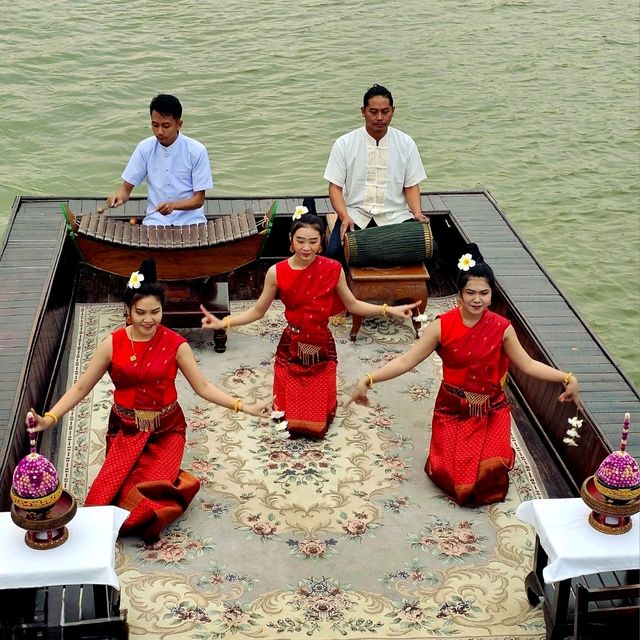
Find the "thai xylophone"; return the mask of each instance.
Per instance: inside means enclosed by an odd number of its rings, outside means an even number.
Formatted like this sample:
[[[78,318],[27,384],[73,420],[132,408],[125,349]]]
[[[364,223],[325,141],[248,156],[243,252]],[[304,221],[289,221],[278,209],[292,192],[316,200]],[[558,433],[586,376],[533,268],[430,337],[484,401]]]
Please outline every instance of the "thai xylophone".
[[[162,226],[133,224],[129,221],[95,212],[85,214],[80,217],[77,229],[78,234],[118,245],[141,248],[166,249],[208,247],[223,243],[232,242],[260,233],[258,226],[262,221],[257,222],[252,210],[248,210],[243,213],[235,213],[214,217],[203,223],[178,226]]]

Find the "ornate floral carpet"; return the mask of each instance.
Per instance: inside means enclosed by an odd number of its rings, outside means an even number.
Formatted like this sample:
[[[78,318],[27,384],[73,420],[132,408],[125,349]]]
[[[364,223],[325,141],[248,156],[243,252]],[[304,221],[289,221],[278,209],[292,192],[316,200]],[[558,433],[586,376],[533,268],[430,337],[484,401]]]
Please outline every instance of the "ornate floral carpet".
[[[532,530],[514,517],[519,502],[541,496],[534,469],[521,442],[514,436],[517,457],[506,502],[477,509],[459,508],[441,494],[423,472],[429,437],[430,416],[442,369],[436,355],[403,377],[374,387],[371,408],[344,405],[356,377],[404,351],[414,338],[410,324],[381,318],[364,321],[355,345],[349,341],[349,323],[333,326],[339,357],[339,412],[324,442],[287,438],[270,422],[211,406],[195,395],[180,375],[179,398],[190,426],[183,467],[200,478],[203,486],[186,513],[163,533],[159,548],[147,548],[135,537],[118,540],[117,570],[132,637],[174,639],[363,639],[490,638],[531,640],[545,637],[542,613],[527,603],[523,582],[532,564],[534,541]],[[260,323],[231,330],[225,354],[214,353],[211,334],[193,329],[184,332],[208,378],[234,395],[249,399],[270,399],[274,350],[285,323],[280,306],[276,305]],[[67,487],[81,502],[104,457],[104,430],[113,392],[108,377],[66,418],[67,434],[60,462]],[[79,306],[76,314],[77,336],[70,363],[70,380],[78,376],[100,340],[122,322],[121,305]],[[431,313],[451,307],[452,299],[429,301]],[[249,303],[235,303],[236,311]]]

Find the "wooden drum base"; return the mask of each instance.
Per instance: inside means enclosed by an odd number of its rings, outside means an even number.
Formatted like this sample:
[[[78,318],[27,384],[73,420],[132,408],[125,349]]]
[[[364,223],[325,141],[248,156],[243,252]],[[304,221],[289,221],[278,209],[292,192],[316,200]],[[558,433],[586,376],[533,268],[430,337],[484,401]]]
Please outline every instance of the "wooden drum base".
[[[356,298],[365,301],[385,302],[389,304],[397,304],[421,301],[418,310],[420,314],[424,312],[428,298],[427,282],[430,277],[424,262],[410,265],[403,265],[391,267],[347,267],[347,284]],[[362,316],[354,315],[350,335],[351,340],[355,341],[362,322]],[[417,337],[420,323],[413,321],[414,328]]]

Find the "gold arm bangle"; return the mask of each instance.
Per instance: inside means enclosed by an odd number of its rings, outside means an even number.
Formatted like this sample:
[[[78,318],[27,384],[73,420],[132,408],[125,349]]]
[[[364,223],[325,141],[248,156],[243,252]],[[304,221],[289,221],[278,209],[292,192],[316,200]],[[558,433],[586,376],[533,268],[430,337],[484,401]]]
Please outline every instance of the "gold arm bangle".
[[[233,406],[233,410],[236,415],[241,409],[242,407],[242,401],[239,397],[234,400]]]
[[[372,376],[370,373],[366,373],[367,381],[367,386],[368,388],[372,388],[374,381]]]
[[[50,417],[53,421],[53,425],[57,424],[58,420],[58,417],[54,414],[51,412],[45,412],[43,415],[43,417]]]
[[[381,316],[386,316],[387,314],[388,309],[389,305],[386,303],[385,302],[382,306],[381,311]]]
[[[565,387],[569,385],[570,379],[573,375],[572,371],[571,373],[570,371],[566,376],[563,381],[563,384]]]
[[[229,316],[225,316],[223,320],[224,326],[224,330],[228,332],[230,330],[231,326],[231,316],[227,315]]]

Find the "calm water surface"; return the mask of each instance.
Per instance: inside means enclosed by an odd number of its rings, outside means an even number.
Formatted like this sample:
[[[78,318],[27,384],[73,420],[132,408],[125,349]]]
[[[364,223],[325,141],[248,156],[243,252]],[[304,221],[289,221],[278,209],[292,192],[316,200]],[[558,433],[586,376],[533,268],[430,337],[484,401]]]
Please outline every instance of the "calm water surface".
[[[325,193],[323,170],[331,144],[338,135],[360,124],[359,106],[364,90],[375,81],[386,85],[393,91],[397,108],[394,124],[414,136],[429,174],[425,190],[488,188],[553,276],[636,384],[640,383],[640,322],[638,315],[640,256],[639,182],[640,170],[640,50],[637,0],[582,1],[500,0],[371,0],[334,2],[329,0],[181,1],[112,0],[108,2],[13,0],[0,18],[0,136],[0,229],[5,227],[16,194],[95,195],[113,191],[136,141],[149,134],[147,104],[158,91],[178,94],[185,107],[184,132],[206,143],[213,163],[216,194]]]

